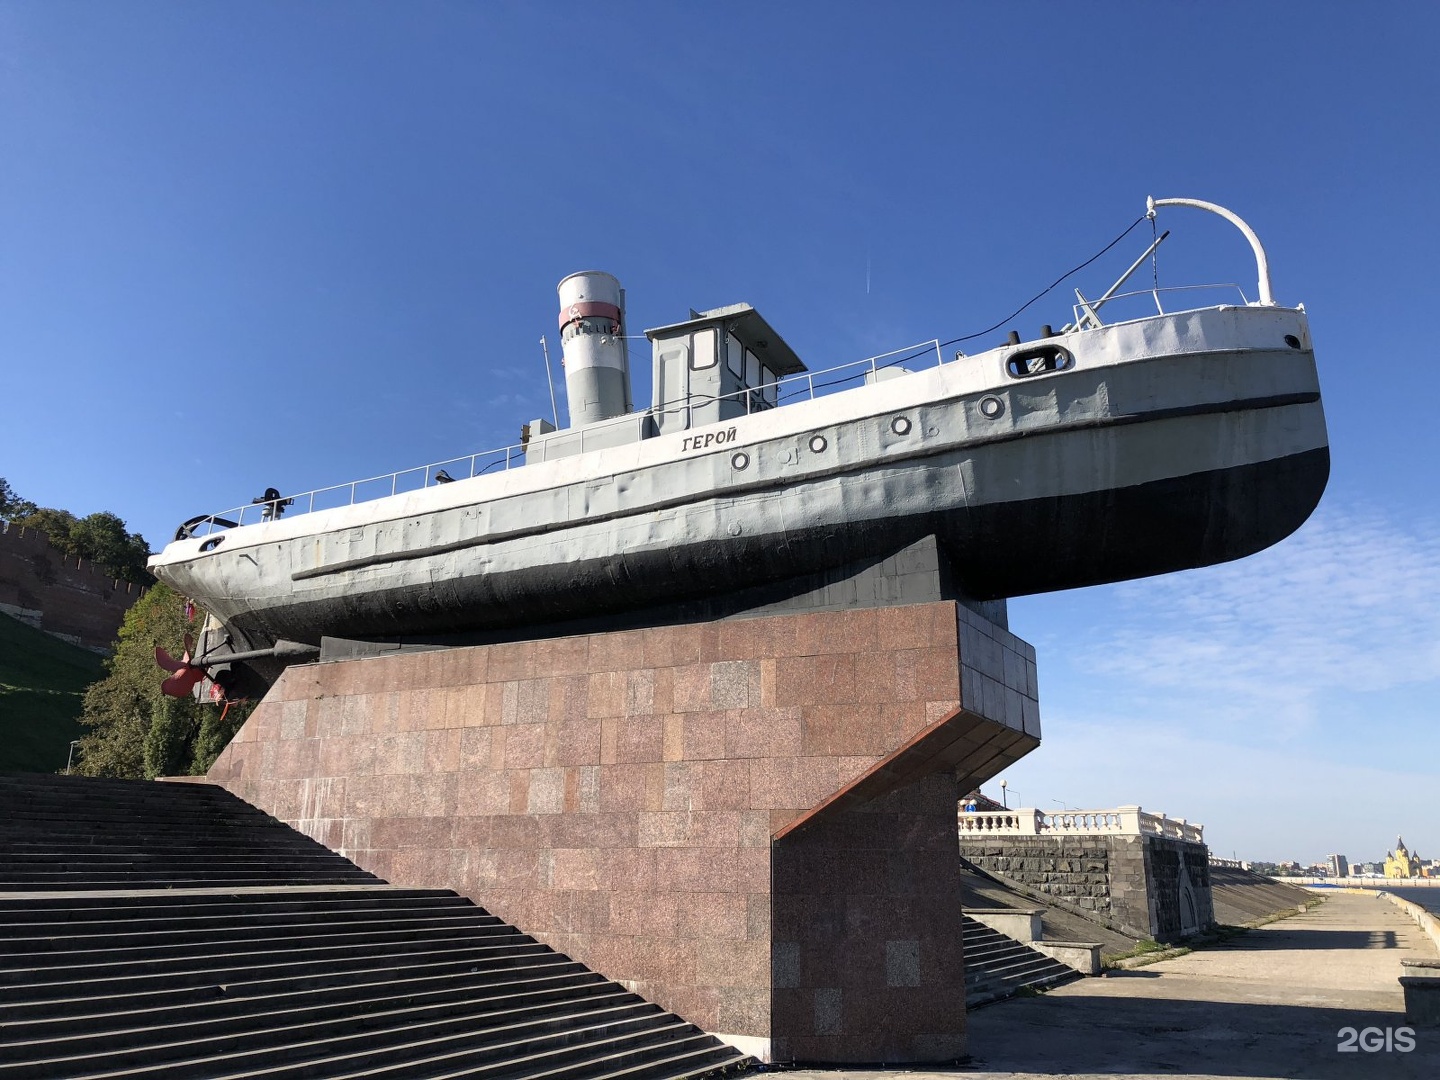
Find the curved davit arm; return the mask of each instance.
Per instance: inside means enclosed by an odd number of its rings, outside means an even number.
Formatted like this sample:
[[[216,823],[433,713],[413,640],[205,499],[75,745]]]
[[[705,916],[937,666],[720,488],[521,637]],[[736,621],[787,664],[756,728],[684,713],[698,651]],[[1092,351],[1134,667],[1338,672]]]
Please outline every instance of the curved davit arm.
[[[1256,233],[1245,221],[1231,211],[1217,204],[1195,199],[1179,198],[1156,199],[1152,196],[1147,199],[1147,216],[1153,219],[1157,208],[1168,206],[1184,206],[1208,211],[1226,219],[1238,228],[1248,241],[1254,253],[1257,263],[1259,304],[1263,306],[1275,306],[1271,286],[1267,255]]]

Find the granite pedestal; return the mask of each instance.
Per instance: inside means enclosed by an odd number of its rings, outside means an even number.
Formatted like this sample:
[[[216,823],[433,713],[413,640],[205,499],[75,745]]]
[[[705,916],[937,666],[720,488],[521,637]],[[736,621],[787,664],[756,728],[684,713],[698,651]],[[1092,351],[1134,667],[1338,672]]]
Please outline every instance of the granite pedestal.
[[[545,942],[736,1045],[769,1059],[823,1062],[940,1062],[966,1053],[955,800],[1039,744],[1034,657],[1031,647],[961,603],[944,601],[898,607],[769,616],[309,664],[288,669],[212,768],[209,778],[395,884],[452,888]]]

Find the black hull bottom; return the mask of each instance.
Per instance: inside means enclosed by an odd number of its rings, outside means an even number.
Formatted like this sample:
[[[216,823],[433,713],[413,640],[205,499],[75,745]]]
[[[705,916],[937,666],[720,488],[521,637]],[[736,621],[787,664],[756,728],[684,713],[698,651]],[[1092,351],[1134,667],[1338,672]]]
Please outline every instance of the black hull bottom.
[[[866,597],[863,589],[849,604],[896,603],[943,597],[980,601],[1115,582],[1231,561],[1265,549],[1294,532],[1316,508],[1329,476],[1329,449],[1321,448],[1286,458],[1113,490],[971,508],[962,513],[873,520],[808,533],[730,538],[725,541],[487,577],[435,582],[427,589],[361,593],[239,617],[230,624],[237,648],[262,648],[279,637],[316,644],[324,637],[373,641],[449,643],[511,640],[727,617],[774,608],[821,591],[822,602],[803,601],[802,606],[838,606],[845,601],[822,591],[932,535],[946,552],[934,596]],[[279,667],[256,672],[273,678]]]
[[[1262,551],[1291,535],[1309,518],[1323,494],[1330,472],[1329,449],[1325,447],[1281,459],[1101,492],[971,510],[963,537],[943,532],[949,542],[999,557],[985,559],[965,581],[977,597],[1010,597],[1124,581],[1224,563]]]

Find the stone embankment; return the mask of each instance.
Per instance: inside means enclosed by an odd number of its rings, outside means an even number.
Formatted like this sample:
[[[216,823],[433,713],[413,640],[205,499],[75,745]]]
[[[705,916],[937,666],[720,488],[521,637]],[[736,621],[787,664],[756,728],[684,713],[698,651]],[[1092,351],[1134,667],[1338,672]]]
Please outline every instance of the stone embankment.
[[[1210,871],[1213,902],[1217,922],[1223,925],[1241,926],[1285,912],[1294,911],[1312,901],[1315,895],[1303,888],[1275,880],[1237,867],[1217,866],[1212,864]]]

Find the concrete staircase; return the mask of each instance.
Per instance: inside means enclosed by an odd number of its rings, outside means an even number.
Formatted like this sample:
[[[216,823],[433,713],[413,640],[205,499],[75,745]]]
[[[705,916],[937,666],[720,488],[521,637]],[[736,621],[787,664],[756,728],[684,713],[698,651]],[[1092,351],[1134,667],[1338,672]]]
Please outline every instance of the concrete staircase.
[[[747,1064],[742,1054],[533,939],[450,891],[390,887],[218,788],[58,777],[0,777],[0,1078],[447,1077],[679,1080]]]
[[[1083,976],[1074,969],[1013,938],[1008,937],[968,916],[963,916],[966,1003],[968,1008],[974,1008],[1015,994],[1023,989],[1040,990]]]
[[[0,775],[0,891],[226,888],[299,885],[380,884],[379,880],[333,852],[216,786],[202,784],[156,783],[36,774]]]

